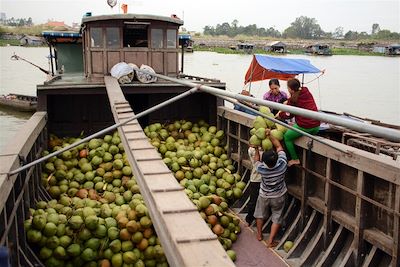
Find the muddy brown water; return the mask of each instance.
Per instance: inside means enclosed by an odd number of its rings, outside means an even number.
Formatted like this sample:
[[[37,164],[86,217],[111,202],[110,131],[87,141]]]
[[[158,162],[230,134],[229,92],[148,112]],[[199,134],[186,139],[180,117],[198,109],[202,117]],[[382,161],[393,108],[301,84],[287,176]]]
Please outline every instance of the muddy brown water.
[[[389,123],[400,125],[400,57],[346,56],[332,56],[328,57],[299,55],[286,55],[285,58],[304,58],[310,60],[312,64],[321,69],[325,69],[325,74],[318,78],[314,75],[306,75],[304,79],[313,95],[320,109],[334,111],[340,113],[345,112],[365,118],[370,118]],[[244,88],[249,88],[255,97],[261,98],[268,88],[267,81],[253,83],[244,87],[244,76],[252,59],[252,55],[227,55],[210,52],[185,53],[184,73],[191,75],[219,79],[227,83],[227,90],[237,93]],[[14,53],[48,70],[48,48],[10,47],[0,47],[1,62],[0,67],[0,94],[16,93],[31,95],[36,95],[36,85],[45,81],[46,75],[28,63],[20,61],[14,61],[10,58]],[[31,114],[14,112],[6,109],[0,109],[0,150],[21,127]],[[281,82],[281,89],[287,91],[285,82]]]

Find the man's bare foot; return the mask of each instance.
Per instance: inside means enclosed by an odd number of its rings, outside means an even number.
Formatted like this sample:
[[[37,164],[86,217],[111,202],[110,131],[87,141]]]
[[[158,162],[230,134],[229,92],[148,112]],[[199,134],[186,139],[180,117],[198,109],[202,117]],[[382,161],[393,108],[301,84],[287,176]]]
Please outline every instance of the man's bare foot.
[[[273,242],[268,242],[267,244],[267,248],[272,248],[276,247],[279,243],[278,241],[271,241]]]
[[[298,159],[294,160],[290,160],[288,163],[288,165],[289,167],[293,165],[299,165],[300,164],[300,160]]]
[[[258,234],[257,235],[257,239],[258,241],[262,241],[263,240],[263,236]]]

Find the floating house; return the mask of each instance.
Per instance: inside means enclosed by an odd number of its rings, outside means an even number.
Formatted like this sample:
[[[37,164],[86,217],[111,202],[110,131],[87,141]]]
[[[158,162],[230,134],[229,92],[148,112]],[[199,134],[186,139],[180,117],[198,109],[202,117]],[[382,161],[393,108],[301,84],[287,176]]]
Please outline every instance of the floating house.
[[[394,56],[400,56],[400,44],[394,44],[387,46],[385,50],[385,54],[387,55]]]
[[[315,45],[310,45],[306,47],[305,53],[307,54],[316,55],[332,55],[332,54],[331,50],[329,46],[325,44],[313,44]]]
[[[287,45],[284,43],[280,41],[275,41],[268,43],[265,47],[265,51],[270,52],[281,53],[285,53],[287,52],[286,47]]]
[[[251,53],[253,50],[255,45],[251,43],[239,43],[238,45],[237,43],[236,50],[245,52],[246,53]]]
[[[372,52],[377,53],[379,53],[384,54],[386,50],[386,47],[382,46],[377,46],[373,47],[373,48]]]
[[[23,35],[20,39],[20,44],[23,46],[40,46],[44,44],[44,40],[40,37],[27,35]]]

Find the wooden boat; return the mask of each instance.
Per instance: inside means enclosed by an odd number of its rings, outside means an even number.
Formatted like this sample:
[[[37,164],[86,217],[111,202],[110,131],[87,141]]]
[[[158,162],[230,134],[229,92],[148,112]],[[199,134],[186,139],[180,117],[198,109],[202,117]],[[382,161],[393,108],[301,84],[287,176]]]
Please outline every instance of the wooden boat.
[[[37,97],[33,96],[24,95],[16,94],[7,94],[9,95],[4,95],[0,96],[0,105],[17,111],[32,112],[36,111],[37,103]]]
[[[247,153],[249,134],[255,116],[224,107],[222,98],[208,92],[226,93],[225,84],[218,80],[186,75],[178,71],[178,28],[184,21],[174,18],[135,14],[119,14],[107,16],[84,17],[82,22],[83,73],[60,73],[61,66],[74,58],[63,56],[62,44],[57,49],[57,57],[53,61],[55,78],[37,86],[38,98],[38,110],[15,137],[12,145],[1,151],[0,198],[0,246],[7,246],[12,266],[43,266],[26,241],[25,233],[20,230],[27,215],[28,208],[38,200],[49,199],[47,192],[41,185],[41,166],[31,163],[39,159],[46,148],[50,133],[60,136],[78,136],[82,131],[88,135],[116,124],[126,152],[169,264],[173,266],[233,266],[218,240],[201,217],[144,133],[142,128],[152,123],[179,120],[196,120],[201,118],[226,132],[228,152],[243,180],[248,183],[251,166]],[[400,266],[400,167],[397,161],[379,152],[375,154],[341,142],[344,131],[333,131],[321,138],[323,144],[302,136],[296,143],[303,164],[288,171],[287,182],[290,196],[284,216],[286,224],[280,235],[280,243],[273,252],[256,240],[251,228],[242,225],[242,233],[234,247],[238,255],[237,266],[285,266],[282,260],[292,266]],[[154,83],[144,84],[137,81],[120,85],[109,73],[115,63],[122,62],[150,65],[161,79]],[[240,218],[246,215],[249,193],[248,184],[242,197],[232,207]],[[294,247],[286,253],[282,248],[286,240],[293,241]],[[266,234],[271,224],[270,218],[263,227]],[[172,97],[177,105],[167,105]],[[400,139],[396,131],[393,139]]]

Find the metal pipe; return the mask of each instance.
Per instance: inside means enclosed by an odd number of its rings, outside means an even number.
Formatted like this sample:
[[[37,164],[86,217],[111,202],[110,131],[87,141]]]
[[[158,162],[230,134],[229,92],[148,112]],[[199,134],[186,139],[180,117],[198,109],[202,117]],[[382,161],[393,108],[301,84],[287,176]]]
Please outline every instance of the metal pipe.
[[[187,91],[172,98],[154,106],[122,122],[115,124],[104,129],[85,138],[81,140],[66,147],[56,151],[36,160],[25,165],[21,167],[9,172],[9,175],[12,175],[18,173],[31,167],[46,160],[52,158],[50,157],[56,156],[77,146],[88,141],[93,138],[100,136],[113,130],[133,120],[137,119],[174,102],[183,98],[197,91],[199,87],[194,87]]]
[[[133,68],[137,71],[143,72],[160,78],[166,80],[193,87],[197,86],[201,91],[233,98],[239,100],[245,101],[283,111],[313,119],[341,126],[360,132],[370,133],[375,136],[384,138],[390,141],[396,142],[400,142],[400,131],[393,129],[351,120],[328,114],[309,110],[270,101],[258,99],[252,97],[230,92],[201,84],[197,84],[189,81],[174,78],[150,72],[136,68]]]
[[[251,108],[232,99],[227,97],[221,96],[216,95],[218,94],[213,94],[227,101],[249,110],[257,114],[258,115],[263,117],[273,122],[281,125],[287,128],[295,131],[314,140],[332,148],[339,151],[348,154],[346,153],[350,153],[346,150],[341,149],[330,144],[324,141],[324,138],[319,137],[308,133],[294,127],[273,117],[269,117],[255,109]]]

